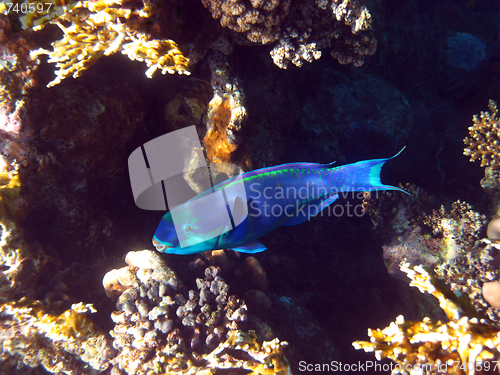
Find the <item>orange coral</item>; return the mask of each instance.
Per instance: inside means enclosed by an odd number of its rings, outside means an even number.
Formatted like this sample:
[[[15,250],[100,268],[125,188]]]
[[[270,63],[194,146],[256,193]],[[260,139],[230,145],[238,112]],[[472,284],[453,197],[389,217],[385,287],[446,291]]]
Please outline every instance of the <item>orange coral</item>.
[[[231,103],[231,98],[227,98],[223,99],[219,97],[213,104],[214,100],[210,103],[209,122],[212,125],[204,137],[204,142],[207,152],[208,159],[213,162],[228,162],[232,153],[236,150],[237,146],[228,140],[225,129],[228,127],[232,116]]]

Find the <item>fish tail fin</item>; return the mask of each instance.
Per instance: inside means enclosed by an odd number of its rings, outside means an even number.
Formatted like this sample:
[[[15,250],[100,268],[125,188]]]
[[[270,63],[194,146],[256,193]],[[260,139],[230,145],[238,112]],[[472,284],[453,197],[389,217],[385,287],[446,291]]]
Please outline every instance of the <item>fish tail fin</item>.
[[[405,148],[405,145],[397,154],[390,158],[366,160],[344,166],[346,169],[344,171],[348,189],[359,191],[386,190],[397,190],[409,194],[408,192],[398,187],[382,184],[380,177],[381,169],[386,162],[398,156]]]

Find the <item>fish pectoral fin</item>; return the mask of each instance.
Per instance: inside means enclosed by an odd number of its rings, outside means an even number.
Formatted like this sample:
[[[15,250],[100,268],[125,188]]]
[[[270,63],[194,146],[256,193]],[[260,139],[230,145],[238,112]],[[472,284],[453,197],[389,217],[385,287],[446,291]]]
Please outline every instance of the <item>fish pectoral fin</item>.
[[[253,241],[246,244],[236,247],[231,248],[232,250],[244,253],[256,253],[261,252],[267,249],[263,244],[258,241]]]
[[[310,213],[314,216],[325,208],[332,204],[339,196],[338,194],[334,194],[318,203],[309,204],[315,208],[315,210],[311,210],[311,207],[308,207],[295,216],[291,217],[281,225],[284,226],[291,226],[300,224],[304,222],[311,217],[307,215]]]
[[[231,212],[235,226],[237,226],[243,222],[246,218],[248,215],[249,210],[247,205],[249,204],[248,202],[244,202],[242,198],[243,197],[237,196],[234,201],[233,207]]]

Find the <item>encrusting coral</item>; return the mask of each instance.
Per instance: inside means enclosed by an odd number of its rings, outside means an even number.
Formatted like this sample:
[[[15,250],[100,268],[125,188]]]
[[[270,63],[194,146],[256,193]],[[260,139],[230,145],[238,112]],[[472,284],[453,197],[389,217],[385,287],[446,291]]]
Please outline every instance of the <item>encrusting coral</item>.
[[[247,117],[247,113],[244,104],[245,97],[240,82],[232,73],[229,63],[225,57],[219,53],[213,53],[210,59],[210,66],[212,75],[211,79],[211,83],[214,95],[208,106],[208,111],[207,132],[203,140],[207,151],[207,157],[212,162],[229,162],[231,154],[237,149],[239,143],[238,134],[241,130],[242,124]]]
[[[466,147],[463,154],[470,157],[470,161],[480,160],[482,167],[488,166],[496,170],[500,168],[500,121],[498,115],[497,103],[490,99],[488,106],[490,111],[481,112],[480,115],[473,115],[473,126],[469,127],[470,138],[467,136],[464,140]]]
[[[236,166],[242,169],[251,167],[246,147],[236,158],[235,153],[242,142],[241,136],[242,128],[247,117],[247,112],[245,106],[245,97],[240,81],[233,72],[226,56],[214,50],[210,57],[211,81],[213,96],[208,105],[208,110],[206,126],[207,130],[203,140],[207,156],[207,160],[217,173],[224,173],[231,177],[242,172]]]
[[[396,362],[392,374],[409,374],[417,370],[421,374],[433,374],[437,373],[452,374],[483,374],[500,371],[496,364],[500,358],[500,329],[484,320],[479,318],[466,297],[457,297],[451,290],[440,284],[436,278],[421,266],[410,267],[406,264],[402,264],[401,270],[406,272],[411,281],[410,285],[418,288],[422,293],[427,292],[437,298],[441,307],[447,315],[449,322],[433,322],[430,318],[425,318],[421,321],[405,321],[403,316],[399,316],[389,327],[383,329],[369,330],[370,342],[362,341],[357,341],[352,344],[357,349],[363,349],[367,352],[373,352],[378,360],[389,358]]]
[[[108,368],[110,359],[114,353],[107,336],[96,327],[86,315],[87,312],[96,312],[91,305],[73,304],[70,309],[59,315],[47,313],[40,302],[23,297],[20,301],[0,304],[0,324],[3,330],[0,336],[1,356],[2,362],[0,369],[5,371],[14,369],[22,364],[32,368],[41,365],[49,372],[73,374],[80,373],[92,373],[88,369],[88,365],[99,372]]]
[[[162,40],[150,39],[149,35],[142,30],[146,25],[148,20],[155,12],[155,8],[148,0],[144,0],[140,9],[137,2],[124,0],[98,0],[96,1],[81,1],[63,15],[48,22],[58,25],[64,33],[64,37],[52,44],[53,50],[39,49],[31,53],[33,57],[45,54],[49,56],[49,62],[56,63],[56,78],[46,86],[51,87],[58,84],[65,78],[71,75],[75,78],[80,76],[82,72],[95,63],[100,57],[110,55],[120,51],[132,60],[144,61],[148,67],[146,74],[150,79],[158,68],[163,74],[170,73],[190,74],[189,69],[189,59],[184,56],[175,42],[171,40]],[[37,27],[43,27],[45,23]]]
[[[276,339],[263,343],[255,332],[243,330],[247,317],[245,302],[228,293],[228,286],[219,275],[219,268],[212,266],[205,269],[205,277],[196,279],[196,289],[188,290],[173,270],[169,268],[156,252],[144,250],[135,252],[129,252],[126,257],[127,267],[111,271],[104,276],[103,283],[108,295],[113,296],[119,295],[117,303],[118,311],[112,312],[112,319],[116,325],[111,333],[114,339],[113,346],[121,352],[112,361],[116,371],[139,375],[153,373],[214,374],[221,369],[235,369],[250,370],[254,374],[273,374],[284,375],[290,373],[288,362],[284,356],[283,349],[287,344]]]

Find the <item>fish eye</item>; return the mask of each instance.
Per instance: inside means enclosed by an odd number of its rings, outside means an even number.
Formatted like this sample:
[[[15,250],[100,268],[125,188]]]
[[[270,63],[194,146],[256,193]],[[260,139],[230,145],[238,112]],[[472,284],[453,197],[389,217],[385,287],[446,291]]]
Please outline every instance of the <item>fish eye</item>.
[[[184,232],[190,232],[192,229],[191,225],[187,224],[186,223],[183,227]]]

